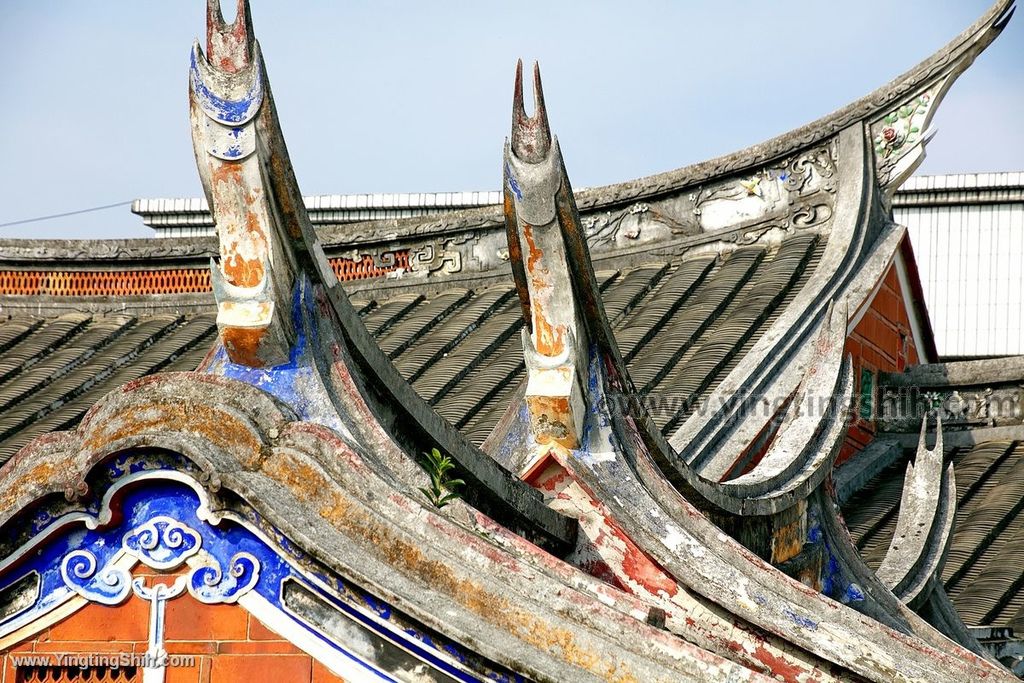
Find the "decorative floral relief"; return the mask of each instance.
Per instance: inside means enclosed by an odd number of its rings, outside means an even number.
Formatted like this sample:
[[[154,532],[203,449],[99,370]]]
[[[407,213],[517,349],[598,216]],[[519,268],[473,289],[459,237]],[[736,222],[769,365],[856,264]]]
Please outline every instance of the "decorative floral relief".
[[[784,175],[770,169],[764,169],[752,175],[707,188],[701,188],[692,198],[694,206],[694,215],[698,217],[704,231],[711,232],[742,223],[747,223],[771,216],[789,197],[784,188]]]
[[[923,126],[933,100],[931,93],[926,91],[915,99],[891,112],[875,126],[874,147],[880,161],[902,156],[910,148],[922,139]]]
[[[927,91],[900,105],[883,119],[871,126],[872,139],[881,185],[886,186],[897,175],[902,176],[902,172],[897,172],[897,165],[924,141],[925,123],[936,97],[932,91]]]

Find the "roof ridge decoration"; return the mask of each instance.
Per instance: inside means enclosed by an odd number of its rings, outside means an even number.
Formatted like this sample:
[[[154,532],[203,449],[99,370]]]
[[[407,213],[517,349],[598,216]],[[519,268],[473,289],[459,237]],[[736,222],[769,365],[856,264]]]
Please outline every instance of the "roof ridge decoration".
[[[859,120],[872,124],[872,136],[881,157],[880,168],[887,169],[882,175],[888,189],[892,192],[923,158],[922,146],[935,133],[926,127],[941,98],[956,79],[1006,26],[1014,11],[1015,0],[997,0],[981,17],[937,52],[883,86],[850,104],[792,131],[733,153],[680,168],[629,181],[580,191],[576,199],[580,208],[586,210],[597,204],[616,203],[654,196],[717,176],[766,163],[806,146],[822,141]],[[906,156],[913,156],[902,164],[897,175],[889,172]],[[923,127],[921,116],[927,117]]]
[[[863,606],[878,622],[859,622],[860,638],[868,631],[874,645],[886,651],[903,650],[895,669],[860,648],[844,650],[852,635],[836,612],[838,604],[814,603],[820,596],[773,570],[711,524],[705,514],[731,529],[737,538],[757,538],[767,526],[773,551],[795,535],[794,551],[771,560],[812,565],[800,577],[815,586],[828,563],[805,559],[823,551],[821,533],[804,546],[805,501],[819,494],[845,432],[847,411],[834,407],[816,412],[799,407],[805,400],[852,392],[850,365],[843,357],[847,314],[830,306],[799,388],[765,458],[749,474],[724,484],[706,480],[676,458],[640,402],[633,399],[635,390],[603,311],[586,243],[557,142],[550,132],[538,71],[535,66],[536,112],[531,118],[523,112],[521,63],[517,68],[511,137],[505,148],[505,216],[513,270],[525,320],[524,345],[528,374],[526,385],[488,440],[500,461],[516,465],[524,479],[551,493],[548,504],[580,518],[583,534],[569,560],[631,590],[664,611],[671,629],[713,651],[721,645],[707,634],[736,627],[751,631],[764,649],[810,676],[821,676],[829,661],[868,677],[885,668],[895,680],[908,674],[899,668],[916,658],[888,628],[919,637],[918,644],[979,667],[964,680],[995,673],[988,663],[950,645],[946,638],[906,608],[874,578],[874,583],[888,599]],[[804,653],[795,660],[778,652],[775,637],[798,646]],[[656,465],[678,461],[674,489]],[[732,616],[720,621],[706,613],[722,607]],[[756,506],[756,493],[779,502]],[[704,633],[692,628],[699,612]],[[857,556],[846,534],[844,550]],[[947,668],[934,676],[958,677]],[[865,598],[854,593],[851,605]]]
[[[264,167],[257,152],[258,137],[265,137],[275,115],[271,102],[264,106],[265,71],[246,8],[242,4],[232,25],[225,24],[217,1],[207,3],[207,55],[196,42],[192,48],[189,84],[192,137],[201,181],[216,224],[220,248],[220,261],[211,260],[212,283],[218,307],[217,322],[224,347],[233,362],[253,367],[269,367],[285,363],[296,334],[289,311],[295,270],[276,233],[283,228],[273,219],[276,199],[263,182]]]
[[[769,331],[765,333],[706,401],[709,410],[696,412],[671,435],[670,443],[692,467],[711,480],[724,477],[739,464],[731,455],[739,452],[766,428],[768,420],[750,407],[759,402],[778,405],[792,394],[799,380],[798,368],[806,363],[812,326],[819,324],[830,301],[847,300],[853,317],[869,303],[875,281],[895,256],[906,229],[893,224],[889,207],[894,189],[922,161],[928,123],[951,84],[1003,30],[1015,10],[1013,0],[1000,0],[988,12],[941,51],[875,93],[814,124],[764,144],[782,144],[790,137],[808,142],[827,129],[836,142],[838,189],[829,241],[819,267]],[[885,127],[900,127],[891,141],[886,140]]]
[[[928,416],[922,422],[919,442],[914,462],[908,463],[896,529],[888,551],[877,572],[879,576],[901,600],[914,605],[927,595],[926,587],[941,571],[944,557],[950,540],[956,505],[956,489],[952,464],[943,469],[943,454],[941,416],[936,418],[936,444],[930,451],[926,445]]]
[[[133,382],[107,395],[74,430],[36,440],[0,471],[0,529],[13,532],[0,535],[0,586],[9,571],[41,557],[41,566],[29,568],[46,577],[33,588],[14,582],[27,606],[0,617],[0,649],[86,604],[61,582],[59,554],[54,559],[53,537],[84,528],[69,549],[81,548],[98,533],[117,541],[92,547],[106,559],[117,549],[120,516],[140,513],[123,504],[132,490],[147,485],[159,495],[143,499],[142,510],[166,511],[224,547],[224,533],[239,531],[265,549],[252,551],[273,571],[260,572],[256,591],[271,602],[239,596],[238,605],[278,627],[315,623],[315,640],[329,641],[330,650],[312,650],[335,673],[364,681],[365,669],[351,668],[351,633],[323,628],[322,621],[362,619],[405,650],[460,681],[516,680],[516,675],[552,680],[769,681],[768,677],[680,640],[644,621],[645,606],[583,574],[567,578],[562,564],[496,523],[478,516],[476,526],[452,515],[414,515],[400,481],[376,469],[367,453],[321,425],[304,421],[289,407],[254,386],[216,375],[170,373]],[[79,578],[89,578],[89,567],[81,567]],[[99,561],[92,570],[115,567]],[[376,662],[383,671],[393,662]]]
[[[943,420],[946,447],[959,447],[983,440],[1018,439],[1024,432],[1021,428],[1023,415],[1020,407],[1024,401],[1024,357],[1014,357],[928,364],[915,366],[902,373],[883,373],[879,378],[881,397],[880,425],[885,432],[900,433],[899,440],[908,448],[914,445],[912,431],[922,418],[934,412]]]
[[[655,454],[672,452],[635,399],[636,392],[603,310],[588,246],[557,140],[550,134],[538,65],[534,69],[536,112],[528,117],[524,111],[521,61],[516,71],[512,134],[504,149],[504,203],[511,264],[524,316],[523,344],[528,376],[524,397],[534,440],[540,448],[553,441],[568,449],[588,449],[584,442],[584,403],[593,400],[594,377],[587,377],[587,349],[602,356],[599,364],[608,386],[610,412],[614,414],[622,407],[645,432]],[[796,400],[790,402],[790,413],[766,457],[753,471],[737,480],[721,483],[705,479],[676,458],[660,458],[666,472],[677,469],[677,484],[733,514],[768,514],[786,509],[804,498],[828,473],[846,427],[845,413],[831,404],[836,397],[848,397],[852,391],[852,373],[842,354],[846,333],[846,308],[834,314],[830,305]],[[503,445],[503,449],[529,449],[525,444]]]
[[[516,72],[511,140],[506,140],[504,156],[504,202],[510,258],[524,317],[523,346],[528,375],[525,394],[534,434],[539,442],[555,441],[568,448],[580,448],[583,431],[584,410],[582,382],[590,343],[581,313],[574,304],[573,283],[578,276],[597,288],[593,272],[573,273],[564,256],[566,234],[582,235],[582,229],[575,207],[570,208],[572,195],[557,139],[552,137],[544,104],[539,65],[534,65],[535,114],[526,116],[523,99],[522,64],[520,60]]]
[[[781,226],[812,183],[830,232],[822,262],[756,350],[758,356],[732,373],[751,381],[754,391],[782,396],[784,409],[728,434],[743,416],[721,412],[695,432],[693,459],[673,450],[638,397],[602,303],[587,236],[535,74],[535,113],[524,113],[521,64],[517,69],[512,132],[505,149],[503,194],[508,252],[524,319],[528,381],[489,442],[493,458],[473,446],[415,393],[368,331],[334,274],[312,228],[288,156],[246,0],[232,25],[224,24],[217,0],[209,0],[207,54],[193,50],[191,102],[197,161],[218,220],[221,251],[217,271],[221,343],[197,372],[156,375],[126,384],[97,403],[75,430],[36,439],[0,470],[0,592],[17,595],[18,612],[0,616],[0,648],[33,635],[65,614],[108,596],[71,587],[65,565],[81,580],[113,567],[96,554],[93,566],[75,565],[68,543],[111,549],[127,530],[172,517],[203,538],[220,539],[222,521],[240,528],[261,567],[237,605],[304,630],[288,631],[337,673],[348,676],[350,635],[331,627],[353,612],[413,659],[460,680],[644,680],[933,681],[1011,680],[1009,673],[978,655],[935,589],[924,609],[938,630],[913,611],[859,558],[835,506],[829,475],[848,415],[830,402],[851,392],[850,366],[842,349],[849,314],[869,296],[903,234],[887,217],[864,121],[784,163],[804,167],[799,179],[765,166],[752,178],[728,178],[711,193],[713,201],[746,202],[766,180],[778,194],[742,217],[736,240],[769,243]],[[416,462],[418,453],[436,447],[453,459],[463,498],[442,511],[419,493],[427,478]],[[22,568],[47,578],[31,587]]]
[[[713,603],[687,590],[673,575],[649,560],[611,513],[574,472],[573,457],[602,458],[601,452],[613,448],[606,415],[595,406],[603,384],[630,383],[604,312],[586,242],[557,140],[551,133],[544,102],[539,66],[534,64],[534,115],[527,116],[524,110],[521,60],[517,65],[513,103],[512,132],[505,145],[503,190],[507,236],[512,266],[524,318],[523,340],[528,379],[496,432],[487,440],[501,450],[500,460],[516,463],[525,478],[542,490],[557,486],[558,495],[548,503],[570,515],[581,516],[586,538],[569,559],[583,568],[600,566],[608,581],[625,586],[664,613],[669,629],[723,656],[736,657],[748,666],[762,667],[766,658],[773,658],[789,667],[828,680],[823,662],[787,651],[784,640],[733,617],[716,615]],[[725,646],[739,628],[754,631],[759,655]],[[552,460],[557,462],[561,474],[550,474]]]
[[[543,506],[540,496],[501,468],[445,422],[409,386],[370,335],[338,283],[309,222],[291,166],[259,48],[252,31],[247,1],[240,0],[236,22],[227,27],[219,19],[218,0],[210,0],[208,43],[214,52],[204,56],[196,44],[192,56],[190,97],[194,142],[201,176],[217,218],[221,260],[212,266],[216,282],[221,348],[207,363],[206,370],[252,383],[300,407],[302,416],[335,429],[354,442],[372,446],[378,463],[414,490],[423,485],[424,473],[414,464],[421,452],[437,446],[456,462],[458,477],[467,481],[465,499],[505,524],[554,549],[572,540],[574,524]]]
[[[977,653],[992,660],[991,655],[982,646],[957,612],[943,586],[942,573],[952,538],[957,510],[957,493],[953,462],[944,465],[942,414],[936,409],[935,445],[929,450],[926,443],[929,415],[923,417],[914,462],[908,462],[894,535],[877,573],[882,582],[901,600],[950,638]]]
[[[872,122],[881,131],[880,123],[889,115],[916,100],[929,86],[941,82],[940,88],[927,104],[932,111],[953,82],[1002,31],[1014,13],[1016,0],[997,0],[980,18],[936,53],[875,91],[844,107],[802,127],[737,152],[682,168],[603,188],[595,188],[588,195],[610,194],[618,201],[659,194],[675,186],[692,184],[701,180],[770,161],[800,148],[823,140],[854,124]],[[580,206],[589,207],[590,196],[580,198]],[[899,183],[885,183],[888,190],[895,190]]]

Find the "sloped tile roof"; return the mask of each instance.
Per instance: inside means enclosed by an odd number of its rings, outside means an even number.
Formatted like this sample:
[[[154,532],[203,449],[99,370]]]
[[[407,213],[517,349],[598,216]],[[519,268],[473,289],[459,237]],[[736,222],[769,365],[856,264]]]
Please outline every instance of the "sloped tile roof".
[[[942,577],[945,589],[967,625],[975,626],[1013,627],[1018,633],[1024,630],[1024,514],[1024,441],[985,441],[968,448],[952,448],[945,457],[954,464],[958,504],[953,536]],[[844,515],[856,545],[874,569],[881,563],[894,533],[907,460],[900,459],[877,475],[844,505]]]
[[[5,461],[36,436],[72,427],[98,399],[117,386],[151,373],[194,369],[209,350],[216,331],[213,314],[185,316],[164,314],[152,316],[67,314],[51,319],[13,318],[0,323],[0,462]]]
[[[775,248],[745,245],[723,258],[710,254],[683,254],[629,268],[599,272],[606,309],[639,390],[652,396],[697,397],[711,390],[782,310],[815,266],[825,242],[814,234],[797,234]],[[195,369],[217,339],[214,314],[96,315],[74,313],[51,318],[14,317],[0,322],[0,463],[38,435],[71,428],[100,397],[120,384],[152,373]],[[368,329],[412,386],[449,421],[480,444],[498,421],[523,378],[520,307],[511,282],[474,289],[454,287],[429,297],[409,286],[387,291],[378,299],[354,300]],[[688,413],[679,401],[666,410],[653,410],[656,422],[668,434]]]

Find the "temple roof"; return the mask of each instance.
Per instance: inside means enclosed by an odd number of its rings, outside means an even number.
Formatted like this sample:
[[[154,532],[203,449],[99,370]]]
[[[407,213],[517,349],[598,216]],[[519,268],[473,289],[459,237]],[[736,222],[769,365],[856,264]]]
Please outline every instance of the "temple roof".
[[[1020,546],[1024,539],[1024,518],[1021,514],[1021,473],[1024,469],[1024,442],[1016,440],[984,441],[973,445],[949,448],[944,457],[954,465],[958,490],[957,515],[948,557],[942,576],[943,584],[957,610],[968,625],[1012,628],[1016,632],[1024,632],[1024,598],[1018,586],[1024,578],[1024,565],[1020,560]],[[909,452],[868,482],[844,507],[844,515],[857,546],[871,567],[878,567],[884,557],[894,533]]]
[[[534,112],[526,114],[522,63],[516,68],[511,131],[504,148],[502,206],[314,228],[290,162],[247,1],[227,25],[215,0],[208,5],[206,48],[193,46],[189,94],[193,146],[217,239],[0,243],[0,285],[9,318],[0,328],[0,460],[0,572],[0,595],[15,608],[0,617],[0,644],[37,631],[59,605],[117,604],[131,598],[127,571],[140,561],[157,570],[179,567],[185,537],[229,554],[188,577],[190,593],[270,615],[319,639],[315,655],[340,675],[351,667],[351,637],[337,628],[354,613],[437,671],[455,671],[461,680],[627,680],[951,681],[1006,680],[1011,677],[957,614],[937,576],[965,569],[949,544],[957,513],[967,540],[983,483],[960,493],[942,454],[969,441],[976,429],[1013,430],[1020,403],[998,366],[919,367],[914,377],[882,375],[882,435],[834,478],[833,469],[848,439],[854,386],[868,396],[876,374],[847,355],[848,342],[878,308],[884,284],[914,270],[905,230],[892,219],[893,193],[922,160],[936,106],[956,78],[1007,24],[1013,2],[1003,1],[935,56],[871,95],[805,128],[729,156],[651,177],[575,193],[545,106],[539,67],[533,69]],[[836,503],[915,445],[890,543],[875,570],[857,553]],[[911,282],[892,347],[902,360],[931,349]],[[922,415],[896,411],[906,382],[951,391],[942,414],[928,394]],[[149,556],[160,534],[137,544],[127,519],[177,529],[170,542],[177,564]],[[388,657],[369,654],[371,672],[392,672]],[[176,515],[143,519],[150,506]],[[985,443],[1006,437],[1003,431],[983,432]]]
[[[1020,590],[1024,575],[1019,545],[1024,539],[1022,476],[1024,469],[1024,427],[1021,423],[1021,383],[1024,379],[1022,358],[926,364],[881,377],[882,429],[869,456],[877,461],[878,472],[844,503],[844,513],[855,543],[871,566],[879,565],[893,537],[907,462],[913,456],[916,426],[926,404],[935,404],[944,421],[944,459],[954,467],[957,487],[957,513],[947,560],[941,579],[953,603],[968,625],[1011,628],[1020,633],[1024,627],[1024,594]]]
[[[930,102],[939,101],[956,79],[1003,30],[1013,12],[1013,0],[1000,0],[969,27],[934,54],[885,85],[826,116],[774,138],[733,153],[669,171],[606,186],[579,190],[576,201],[583,214],[596,210],[606,210],[688,189],[708,180],[745,172],[821,143],[852,124],[863,121],[872,124],[872,133],[880,129],[882,120],[906,101],[928,90]],[[83,260],[163,261],[175,257],[207,257],[215,253],[215,238],[182,237],[155,244],[147,239],[99,240],[32,240],[0,239],[0,265]],[[326,250],[343,241],[349,247],[384,237],[391,238],[455,230],[468,226],[481,227],[498,223],[499,215],[493,207],[467,208],[429,221],[419,216],[361,222],[320,233]],[[168,199],[138,199],[133,207],[141,213],[181,208],[183,213],[200,214],[207,210],[202,198],[172,198]],[[462,208],[490,202],[490,192],[456,192],[419,195],[424,205],[453,203]],[[357,209],[362,196],[367,204],[391,201],[401,207],[405,196],[411,204],[417,194],[353,195]],[[308,198],[313,212],[351,202],[337,194]],[[898,183],[893,184],[893,190],[910,175],[902,168]],[[888,184],[892,169],[885,167],[883,180]],[[921,157],[923,152],[916,148],[912,157]],[[331,226],[329,218],[318,221]],[[931,131],[921,129],[922,138]],[[926,119],[931,120],[931,103]]]
[[[781,247],[748,246],[720,258],[717,254],[667,254],[636,264],[599,271],[609,316],[636,379],[660,394],[668,390],[679,397],[678,413],[666,411],[655,416],[667,434],[679,423],[684,396],[705,394],[772,322],[814,269],[825,242],[812,234],[787,239]],[[217,333],[210,313],[93,315],[70,313],[53,318],[14,317],[0,325],[0,358],[3,362],[0,388],[0,460],[5,460],[38,434],[72,427],[99,397],[127,381],[152,373],[195,369],[211,349]],[[365,292],[353,293],[353,301],[368,328],[415,390],[453,424],[479,444],[493,428],[523,376],[518,303],[510,285],[494,284],[480,288],[450,287],[441,292],[424,294],[421,287],[385,289],[368,299]]]

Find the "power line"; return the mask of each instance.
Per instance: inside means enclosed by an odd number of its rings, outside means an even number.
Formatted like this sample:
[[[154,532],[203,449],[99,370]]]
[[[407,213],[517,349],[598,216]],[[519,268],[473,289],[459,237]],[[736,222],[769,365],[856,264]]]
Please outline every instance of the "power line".
[[[0,223],[0,228],[13,226],[42,221],[76,215],[129,205],[133,202],[130,200],[116,203],[62,213],[31,218],[8,222],[4,223]]]

